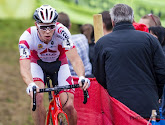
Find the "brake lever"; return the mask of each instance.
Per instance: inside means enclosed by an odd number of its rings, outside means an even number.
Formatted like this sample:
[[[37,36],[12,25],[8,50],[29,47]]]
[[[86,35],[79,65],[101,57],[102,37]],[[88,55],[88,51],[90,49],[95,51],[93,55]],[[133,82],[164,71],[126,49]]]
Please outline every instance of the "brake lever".
[[[33,89],[33,104],[32,111],[35,111],[36,109],[36,92],[37,94],[36,90],[36,86],[33,86],[32,91]]]
[[[87,98],[89,98],[88,90],[84,90],[86,91],[83,91],[84,96],[84,100],[83,103],[86,104],[87,102]],[[81,79],[82,85],[83,86],[85,82],[84,78],[82,81]]]

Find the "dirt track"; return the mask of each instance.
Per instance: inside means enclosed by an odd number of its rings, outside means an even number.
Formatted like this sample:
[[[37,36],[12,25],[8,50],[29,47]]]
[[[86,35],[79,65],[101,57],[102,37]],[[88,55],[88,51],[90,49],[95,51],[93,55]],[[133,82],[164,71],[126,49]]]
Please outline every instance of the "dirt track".
[[[1,74],[0,79],[0,125],[33,125],[32,119],[30,113],[30,99],[26,93],[25,91],[26,87],[26,86],[20,76],[19,69],[19,56],[18,51],[5,51],[0,50],[0,76]]]

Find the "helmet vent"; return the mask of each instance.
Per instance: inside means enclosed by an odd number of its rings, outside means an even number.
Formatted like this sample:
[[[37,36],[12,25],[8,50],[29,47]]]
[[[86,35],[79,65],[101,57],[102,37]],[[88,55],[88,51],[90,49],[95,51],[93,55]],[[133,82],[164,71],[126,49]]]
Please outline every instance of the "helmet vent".
[[[36,20],[41,20],[36,16],[35,16]]]
[[[40,13],[43,19],[44,19],[44,16],[42,11],[40,11]]]
[[[48,19],[48,10],[46,8],[46,19]]]
[[[53,13],[53,11],[51,11],[50,18],[51,20]]]

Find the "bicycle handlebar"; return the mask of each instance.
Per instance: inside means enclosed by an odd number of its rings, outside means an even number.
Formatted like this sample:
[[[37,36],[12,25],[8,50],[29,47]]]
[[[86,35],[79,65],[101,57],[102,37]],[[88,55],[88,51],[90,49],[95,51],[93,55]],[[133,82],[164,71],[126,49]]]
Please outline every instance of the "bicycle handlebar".
[[[39,92],[38,93],[48,92],[53,91],[57,91],[61,90],[59,91],[66,89],[79,88],[80,87],[79,84],[76,84],[72,85],[68,85],[62,86],[58,86],[51,88],[47,88],[39,89]],[[36,109],[36,95],[37,93],[36,86],[33,86],[32,91],[33,89],[33,104],[32,111],[35,111]],[[83,103],[86,104],[87,102],[87,98],[89,98],[88,91],[86,90],[87,91],[83,91],[84,95],[84,99]],[[82,81],[83,84],[85,81]]]

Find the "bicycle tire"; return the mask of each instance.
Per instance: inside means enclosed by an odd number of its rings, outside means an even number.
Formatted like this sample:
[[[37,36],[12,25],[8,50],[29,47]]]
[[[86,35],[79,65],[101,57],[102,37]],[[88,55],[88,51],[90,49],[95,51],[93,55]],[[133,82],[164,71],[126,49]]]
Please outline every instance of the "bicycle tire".
[[[57,119],[58,119],[58,125],[69,125],[68,120],[66,117],[64,113],[60,113],[57,115]],[[54,125],[52,120],[52,114],[50,114],[50,118],[49,118],[49,125]],[[60,120],[60,119],[62,119]],[[61,121],[61,122],[60,122]]]
[[[69,125],[68,122],[68,121],[64,113],[59,113],[57,117],[58,117],[58,125]]]

